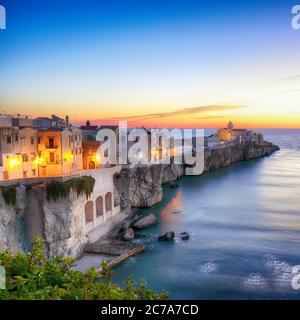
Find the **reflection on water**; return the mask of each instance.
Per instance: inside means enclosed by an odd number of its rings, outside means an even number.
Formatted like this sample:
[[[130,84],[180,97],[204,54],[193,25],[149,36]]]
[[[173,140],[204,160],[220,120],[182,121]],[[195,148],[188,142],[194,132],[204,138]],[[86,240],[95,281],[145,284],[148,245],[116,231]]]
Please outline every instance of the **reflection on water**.
[[[150,286],[157,290],[165,289],[171,293],[171,297],[177,299],[239,299],[300,298],[300,292],[291,288],[292,266],[300,264],[300,144],[300,132],[296,130],[264,131],[268,139],[280,145],[282,149],[270,157],[241,163],[197,177],[185,177],[181,180],[179,189],[165,188],[163,202],[151,209],[144,209],[145,213],[153,213],[160,217],[159,224],[144,231],[146,237],[138,240],[147,243],[147,252],[115,268],[115,280],[122,283],[130,274],[137,279],[144,277]],[[157,234],[170,230],[178,232],[187,231],[190,235],[189,241],[183,241],[178,238],[172,243],[157,241]]]

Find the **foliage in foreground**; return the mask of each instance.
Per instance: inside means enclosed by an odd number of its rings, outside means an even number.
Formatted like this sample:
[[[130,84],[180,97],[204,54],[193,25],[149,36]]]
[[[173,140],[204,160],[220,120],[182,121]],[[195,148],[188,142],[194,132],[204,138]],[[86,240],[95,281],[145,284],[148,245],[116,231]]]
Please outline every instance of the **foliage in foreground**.
[[[38,237],[34,241],[31,252],[27,254],[23,253],[19,253],[14,256],[8,252],[0,252],[0,265],[4,266],[6,270],[6,290],[0,290],[0,299],[13,300],[66,300],[70,299],[75,300],[94,300],[119,299],[130,300],[141,299],[145,300],[156,299],[168,299],[168,294],[164,292],[157,294],[148,288],[146,283],[142,280],[138,285],[129,277],[125,283],[125,288],[121,288],[117,285],[112,283],[112,271],[109,267],[107,262],[102,263],[102,273],[98,272],[94,267],[84,273],[70,269],[75,263],[75,259],[56,257],[48,260],[44,253],[44,244],[42,239]]]
[[[47,184],[46,187],[47,200],[49,201],[51,200],[55,201],[60,198],[68,198],[71,191],[76,191],[78,197],[82,195],[85,195],[87,199],[88,199],[93,191],[95,183],[95,179],[93,177],[89,176],[83,176],[81,177],[72,179],[62,182],[53,181]]]

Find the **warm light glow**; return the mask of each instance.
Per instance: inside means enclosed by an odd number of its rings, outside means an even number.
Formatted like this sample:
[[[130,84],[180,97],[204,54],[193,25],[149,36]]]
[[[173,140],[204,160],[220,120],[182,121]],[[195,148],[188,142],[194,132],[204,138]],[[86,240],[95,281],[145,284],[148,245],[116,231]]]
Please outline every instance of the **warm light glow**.
[[[45,164],[45,159],[41,157],[36,157],[36,158],[33,162],[32,160],[32,165],[33,167],[37,167],[37,166]]]
[[[72,162],[74,157],[72,153],[70,152],[65,152],[64,155],[64,160],[68,162]]]
[[[96,164],[100,164],[101,160],[101,157],[99,153],[97,153],[92,156],[92,161]]]
[[[11,157],[7,160],[7,164],[8,170],[15,170],[19,168],[21,166],[22,162],[22,161],[19,156],[14,156],[16,157]]]

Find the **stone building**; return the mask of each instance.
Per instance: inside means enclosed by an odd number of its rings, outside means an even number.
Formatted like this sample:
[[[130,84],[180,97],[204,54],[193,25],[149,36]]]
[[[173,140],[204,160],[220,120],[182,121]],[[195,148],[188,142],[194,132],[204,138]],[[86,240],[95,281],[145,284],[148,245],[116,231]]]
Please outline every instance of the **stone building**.
[[[243,129],[234,129],[233,123],[230,121],[227,126],[227,128],[222,128],[217,131],[216,137],[220,139],[221,142],[234,142],[240,144],[252,144],[250,143],[263,144],[264,142],[263,136],[261,133],[257,133],[251,130]]]
[[[29,128],[20,129],[13,127],[8,128],[0,128],[0,155],[1,157],[0,164],[2,167],[1,171],[0,180],[17,179],[27,178],[31,177],[35,177],[38,175],[37,168],[37,145],[36,130]]]
[[[83,168],[86,169],[96,169],[100,168],[100,156],[96,154],[101,143],[100,141],[83,141],[83,145],[82,143],[83,149]]]
[[[80,129],[76,128],[51,128],[47,129],[40,129],[37,134],[38,140],[38,152],[39,176],[45,176],[66,175],[83,169],[82,160],[82,134]]]
[[[66,120],[59,117],[55,115],[52,115],[51,118],[47,117],[40,117],[33,119],[33,125],[37,128],[45,128],[43,129],[50,128],[63,128],[69,125],[66,124]]]

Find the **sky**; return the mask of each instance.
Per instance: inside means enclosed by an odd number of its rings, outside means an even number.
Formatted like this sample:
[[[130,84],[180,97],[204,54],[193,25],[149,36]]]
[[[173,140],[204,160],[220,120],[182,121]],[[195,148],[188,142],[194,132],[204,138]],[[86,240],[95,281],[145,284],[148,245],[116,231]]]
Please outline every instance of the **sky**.
[[[197,0],[42,0],[0,0],[0,4],[6,6],[7,30],[0,30],[0,111],[15,114],[28,114],[34,117],[56,114],[62,117],[68,114],[74,123],[84,123],[88,118],[92,123],[114,123],[118,120],[129,120],[129,126],[213,128],[224,126],[231,119],[237,127],[262,128],[300,128],[300,32],[291,27],[292,9],[300,0]]]

